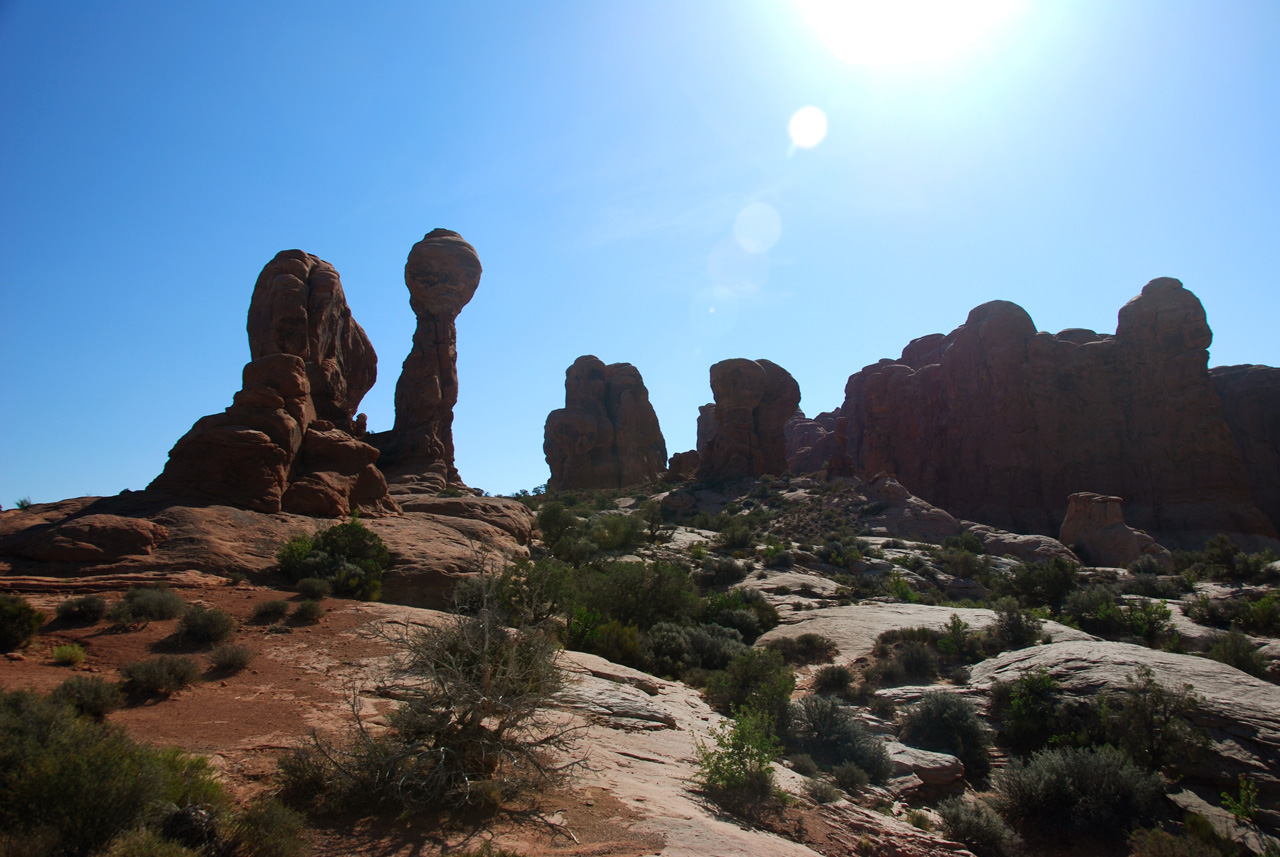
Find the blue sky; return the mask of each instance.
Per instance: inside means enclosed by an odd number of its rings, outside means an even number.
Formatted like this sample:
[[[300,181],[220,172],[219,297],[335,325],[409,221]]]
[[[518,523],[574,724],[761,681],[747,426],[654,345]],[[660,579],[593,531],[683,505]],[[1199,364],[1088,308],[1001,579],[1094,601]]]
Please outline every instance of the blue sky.
[[[693,448],[697,407],[710,400],[708,366],[727,357],[771,358],[797,377],[809,415],[839,405],[847,376],[924,334],[951,331],[973,306],[995,298],[1020,302],[1044,331],[1078,326],[1113,332],[1117,310],[1153,276],[1177,276],[1204,301],[1215,336],[1211,364],[1279,363],[1280,272],[1280,3],[1162,0],[1025,2],[963,51],[907,64],[863,65],[836,57],[793,1],[501,3],[85,3],[9,0],[0,4],[0,389],[0,503],[140,489],[162,469],[169,447],[201,416],[229,406],[248,353],[244,320],[255,276],[276,251],[297,247],[332,262],[380,358],[379,382],[362,404],[373,430],[391,426],[393,390],[414,326],[401,271],[410,246],[435,226],[456,229],[478,249],[485,271],[477,296],[458,318],[461,393],[454,420],[459,470],[467,483],[500,494],[546,481],[541,434],[547,412],[563,405],[563,371],[582,353],[636,365],[645,379],[671,452]],[[763,203],[776,212],[780,231],[767,252],[747,252],[734,235],[740,212]],[[818,146],[797,149],[787,135],[790,116],[806,105],[825,111],[829,130]]]

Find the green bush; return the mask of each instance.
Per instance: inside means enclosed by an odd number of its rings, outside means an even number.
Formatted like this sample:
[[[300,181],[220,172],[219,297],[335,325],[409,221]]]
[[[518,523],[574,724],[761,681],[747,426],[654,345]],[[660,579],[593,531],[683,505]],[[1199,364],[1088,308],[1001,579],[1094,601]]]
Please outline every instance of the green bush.
[[[725,586],[739,582],[745,579],[750,570],[750,563],[740,562],[733,559],[719,556],[707,556],[703,559],[698,576],[699,583],[704,586]]]
[[[996,596],[1015,597],[1023,607],[1048,607],[1055,613],[1059,612],[1067,597],[1078,588],[1080,565],[1060,557],[1054,557],[1047,562],[1037,563],[1024,563],[1017,566],[1009,574],[995,576],[991,581],[991,587]]]
[[[839,788],[850,795],[855,795],[867,786],[870,782],[870,775],[854,762],[848,762],[833,766],[832,775]]]
[[[558,501],[549,501],[542,504],[537,516],[537,522],[543,543],[549,546],[553,546],[578,526],[578,519],[576,515],[567,511],[565,505]]]
[[[296,582],[294,587],[296,592],[306,600],[320,601],[332,594],[332,584],[327,579],[313,578],[304,578]]]
[[[118,834],[150,823],[152,809],[159,805],[229,807],[229,803],[212,769],[205,761],[174,750],[160,750],[131,740],[122,729],[75,715],[71,708],[23,690],[0,695],[0,837],[47,844],[46,855],[95,853],[107,848]]]
[[[942,818],[944,830],[949,838],[963,844],[978,857],[1009,857],[1020,852],[1020,839],[1004,820],[984,802],[967,800],[962,797],[952,797],[938,805],[937,811]]]
[[[390,555],[380,537],[354,518],[349,522],[328,527],[312,537],[304,535],[294,536],[281,547],[276,556],[280,570],[292,584],[310,578],[329,581],[335,594],[367,600],[377,600],[380,594],[383,571],[390,563]]]
[[[1212,599],[1201,595],[1186,608],[1187,616],[1199,624],[1225,629],[1233,627],[1245,632],[1268,636],[1280,636],[1280,593],[1273,591],[1256,600],[1242,596],[1223,599]]]
[[[200,674],[199,666],[192,658],[184,656],[160,655],[147,660],[128,663],[121,667],[122,687],[126,693],[145,695],[156,695],[167,696],[196,682]]]
[[[85,650],[82,646],[73,643],[56,646],[53,651],[53,660],[55,664],[67,666],[78,666],[82,664],[87,656]]]
[[[1060,691],[1057,681],[1043,669],[1026,672],[1013,682],[999,682],[992,686],[989,714],[999,726],[1002,741],[1017,755],[1026,756],[1045,747],[1059,728]]]
[[[854,716],[852,710],[831,697],[810,695],[791,705],[787,734],[788,747],[829,765],[854,764],[877,784],[887,782],[893,771],[893,765],[883,741],[870,733]]]
[[[643,632],[661,622],[683,623],[697,613],[699,606],[697,590],[686,568],[662,562],[608,562],[595,567],[583,569],[573,577],[576,606],[592,611],[605,618],[633,625]]]
[[[839,665],[821,667],[814,675],[814,691],[823,694],[842,694],[848,692],[854,676],[852,672],[848,667]]]
[[[269,798],[259,800],[249,805],[232,824],[231,837],[238,847],[238,853],[244,857],[302,857],[306,852],[304,817],[276,800]]]
[[[70,706],[79,714],[97,721],[103,720],[107,714],[120,708],[125,701],[118,685],[96,676],[74,675],[63,682],[50,693],[50,699],[56,703]]]
[[[186,605],[180,596],[164,584],[144,587],[131,587],[125,594],[121,601],[115,602],[107,616],[120,626],[129,626],[144,625],[151,621],[160,621],[176,618]]]
[[[598,550],[607,552],[630,549],[645,543],[645,522],[637,515],[603,514],[593,517],[589,523],[590,538],[595,544]]]
[[[1160,776],[1143,770],[1123,753],[1111,747],[1085,749],[1075,748],[1045,750],[1035,754],[1027,764],[1015,760],[997,774],[993,783],[995,807],[1004,817],[1024,832],[1033,832],[1043,836],[1106,840],[1122,838],[1130,829],[1152,822],[1163,807],[1164,783]]]
[[[188,848],[167,838],[159,832],[146,828],[136,828],[122,833],[112,840],[103,857],[201,857],[202,851]]]
[[[297,605],[293,612],[291,619],[294,623],[306,625],[318,623],[324,616],[325,610],[318,602],[310,600],[304,600]]]
[[[825,780],[811,778],[806,780],[804,788],[807,796],[817,804],[828,804],[840,800],[843,796],[840,789]]]
[[[820,774],[821,770],[816,761],[809,755],[804,753],[788,755],[787,759],[791,764],[792,769],[797,773],[803,776],[810,778],[816,777]]]
[[[963,697],[944,691],[933,691],[925,694],[920,701],[906,711],[899,739],[910,746],[954,755],[964,764],[967,777],[975,783],[983,783],[990,771],[990,735],[979,720],[973,704]]]
[[[749,550],[755,548],[756,540],[747,517],[735,515],[729,519],[720,530],[715,542],[715,546],[723,551]]]
[[[811,632],[801,634],[795,637],[778,637],[765,644],[767,648],[775,650],[782,654],[785,660],[791,664],[802,665],[832,661],[839,650],[833,639]]]
[[[771,733],[769,714],[748,708],[741,710],[736,718],[710,730],[715,745],[711,747],[696,741],[697,769],[695,777],[700,786],[716,801],[731,808],[769,797],[772,793],[773,776],[772,761],[782,749]]]
[[[0,652],[10,652],[25,646],[38,632],[45,619],[45,614],[35,609],[24,599],[16,595],[0,594]]]
[[[1222,533],[1208,541],[1202,552],[1174,551],[1174,570],[1179,573],[1188,572],[1198,578],[1209,578],[1231,581],[1261,583],[1267,582],[1272,576],[1267,570],[1268,565],[1276,561],[1276,556],[1269,550],[1255,554],[1248,554]]]
[[[1188,720],[1199,707],[1200,699],[1193,694],[1190,684],[1178,689],[1170,689],[1157,682],[1150,667],[1139,666],[1130,680],[1109,730],[1110,742],[1121,748],[1139,765],[1149,771],[1174,770],[1202,755],[1207,739],[1203,732]]]
[[[779,653],[765,649],[750,649],[730,662],[724,671],[712,674],[707,683],[706,698],[711,706],[726,714],[749,707],[771,718],[772,727],[779,730],[785,725],[789,700],[795,686],[795,674]]]
[[[57,617],[71,624],[88,625],[98,622],[106,615],[108,607],[106,600],[100,595],[84,595],[75,597],[62,601],[56,609]]]
[[[1210,658],[1231,666],[1256,677],[1266,679],[1269,665],[1258,649],[1240,630],[1234,629],[1217,637],[1206,654]]]
[[[699,615],[700,621],[734,628],[741,632],[745,642],[753,644],[759,635],[777,626],[780,620],[777,612],[758,589],[746,587],[738,587],[722,593],[711,593],[700,604]]]
[[[290,605],[288,601],[280,599],[274,599],[257,604],[253,610],[251,618],[253,622],[270,624],[282,619],[289,613]]]
[[[987,553],[980,538],[969,530],[958,535],[945,538],[942,543],[942,548],[960,551],[975,555],[981,555]]]
[[[714,624],[695,626],[685,626],[672,623],[661,623],[652,627],[647,636],[648,662],[652,671],[658,674],[677,678],[694,669],[723,670],[732,660],[748,651],[739,631]]]
[[[1024,648],[1035,644],[1039,639],[1042,623],[1036,616],[1020,608],[1018,601],[1010,596],[998,600],[994,605],[996,615],[991,632],[999,648],[1004,650]]]
[[[205,645],[219,643],[226,639],[235,629],[235,621],[227,612],[218,608],[208,608],[198,605],[193,605],[184,612],[177,625],[177,633],[180,640],[191,645]]]
[[[1123,582],[1121,586],[1121,591],[1126,594],[1138,595],[1150,598],[1169,600],[1178,600],[1187,589],[1184,580],[1178,577],[1171,578],[1160,576],[1159,572],[1151,572],[1147,571],[1135,573],[1133,577]],[[1133,564],[1139,567],[1141,560]]]
[[[238,672],[246,668],[253,659],[254,654],[250,648],[244,645],[228,643],[223,643],[210,651],[208,656],[211,667],[218,672],[231,673]]]

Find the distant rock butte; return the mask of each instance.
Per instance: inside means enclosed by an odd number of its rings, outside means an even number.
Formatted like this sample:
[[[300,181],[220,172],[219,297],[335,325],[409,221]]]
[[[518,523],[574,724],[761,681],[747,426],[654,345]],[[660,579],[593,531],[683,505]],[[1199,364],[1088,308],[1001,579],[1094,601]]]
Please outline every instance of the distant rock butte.
[[[357,509],[374,514],[396,510],[381,473],[374,465],[379,451],[352,436],[359,401],[376,380],[376,355],[365,333],[351,316],[338,274],[330,264],[296,249],[279,253],[259,274],[247,318],[252,361],[244,367],[242,387],[224,413],[203,417],[174,445],[163,473],[148,486],[179,498],[199,500],[267,513],[286,511],[322,517],[342,517]]]
[[[391,482],[393,493],[435,493],[450,485],[463,486],[456,468],[452,431],[453,411],[458,395],[456,318],[478,289],[482,268],[476,250],[457,233],[437,227],[411,248],[403,274],[417,322],[411,351],[406,358],[395,391],[395,423],[392,429],[368,438],[381,452],[380,466]]]
[[[767,360],[731,359],[714,364],[710,369],[710,380],[715,403],[713,411],[703,407],[699,420],[700,478],[730,479],[768,474],[777,475],[788,472],[785,425],[795,413],[800,401],[800,389],[793,377],[781,367]]]
[[[650,482],[660,477],[666,468],[666,445],[646,387],[638,370],[629,363],[605,364],[595,356],[587,355],[578,358],[566,372],[566,406],[548,414],[544,432],[544,453],[552,474],[547,486],[552,490],[618,488]]]
[[[912,341],[897,360],[882,360],[850,377],[841,411],[848,420],[848,451],[859,474],[887,472],[923,499],[958,516],[1022,533],[1057,534],[1072,494],[1090,492],[1122,497],[1129,522],[1170,547],[1196,547],[1218,532],[1232,533],[1249,548],[1278,544],[1276,527],[1255,502],[1237,439],[1233,437],[1206,365],[1212,335],[1199,300],[1176,279],[1159,277],[1121,309],[1115,336],[1074,329],[1054,335],[1038,331],[1023,308],[1003,300],[974,308],[965,324],[945,336],[937,334]],[[1265,403],[1251,410],[1241,406],[1237,432],[1266,446]],[[1237,384],[1225,374],[1218,388],[1243,403],[1248,398],[1237,390],[1269,389],[1270,380]],[[1262,472],[1275,459],[1275,442],[1249,460]]]

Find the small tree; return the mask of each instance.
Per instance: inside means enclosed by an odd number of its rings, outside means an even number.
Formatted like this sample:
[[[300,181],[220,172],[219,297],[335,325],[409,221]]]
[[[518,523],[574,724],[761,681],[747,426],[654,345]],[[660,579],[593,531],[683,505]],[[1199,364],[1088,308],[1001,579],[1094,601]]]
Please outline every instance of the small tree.
[[[771,719],[768,714],[752,708],[738,710],[736,717],[711,730],[714,748],[696,741],[695,750],[698,761],[697,783],[718,803],[732,806],[768,797],[772,792],[773,776],[772,762],[782,749],[771,733]]]

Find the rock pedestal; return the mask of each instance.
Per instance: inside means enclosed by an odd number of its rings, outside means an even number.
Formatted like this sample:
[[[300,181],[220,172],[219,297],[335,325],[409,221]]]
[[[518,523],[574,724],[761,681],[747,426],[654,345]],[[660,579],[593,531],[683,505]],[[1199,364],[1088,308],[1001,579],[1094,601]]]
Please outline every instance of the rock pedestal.
[[[635,367],[628,363],[605,364],[595,356],[587,355],[577,359],[566,372],[566,407],[551,412],[546,421],[544,435],[544,453],[551,472],[547,487],[551,490],[617,488],[653,481],[662,475],[666,462],[665,442],[641,375]]]
[[[799,386],[786,370],[767,360],[730,359],[713,365],[709,371],[715,404],[713,413],[704,408],[699,420],[700,478],[732,479],[788,472],[785,425],[795,412],[800,400]]]
[[[1122,498],[1085,492],[1070,495],[1068,509],[1060,531],[1059,541],[1068,546],[1087,563],[1097,566],[1124,568],[1144,555],[1150,555],[1167,571],[1172,571],[1172,556],[1168,550],[1157,544],[1147,533],[1128,527],[1125,523],[1122,510]]]

